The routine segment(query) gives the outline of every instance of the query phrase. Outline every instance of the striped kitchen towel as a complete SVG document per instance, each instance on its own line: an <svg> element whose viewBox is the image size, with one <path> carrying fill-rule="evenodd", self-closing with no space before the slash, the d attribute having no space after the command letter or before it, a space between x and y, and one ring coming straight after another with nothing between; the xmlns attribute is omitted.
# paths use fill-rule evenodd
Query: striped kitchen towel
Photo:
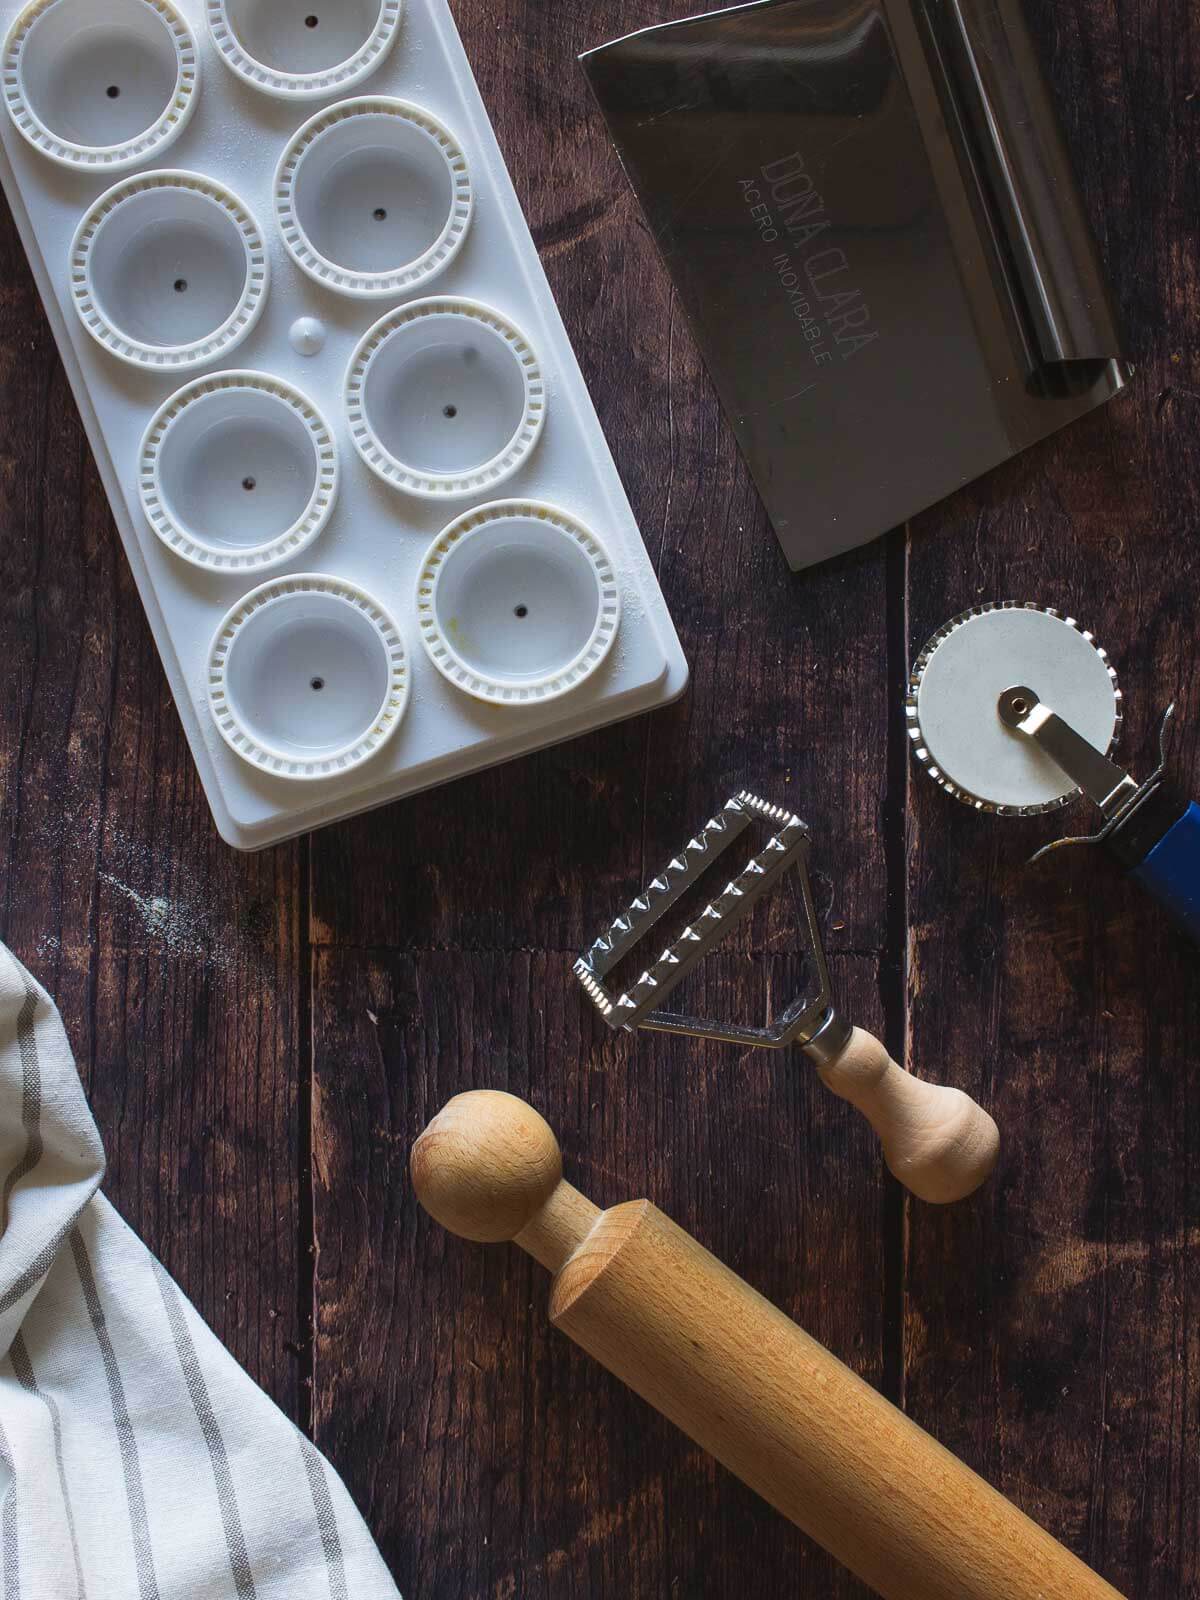
<svg viewBox="0 0 1200 1600"><path fill-rule="evenodd" d="M395 1600L397 1591L342 1483L320 1455L235 1363L164 1270L98 1191L105 1158L59 1018L48 996L0 944L0 1477L0 1570L3 1600Z"/></svg>

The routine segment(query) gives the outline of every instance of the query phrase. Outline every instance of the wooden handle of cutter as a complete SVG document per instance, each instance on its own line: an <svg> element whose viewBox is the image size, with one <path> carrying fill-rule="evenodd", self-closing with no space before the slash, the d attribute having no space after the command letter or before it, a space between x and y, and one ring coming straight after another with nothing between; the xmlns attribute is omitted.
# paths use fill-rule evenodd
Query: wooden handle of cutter
<svg viewBox="0 0 1200 1600"><path fill-rule="evenodd" d="M432 1122L413 1147L412 1172L417 1194L431 1215L455 1233L480 1241L514 1240L553 1272L551 1320L887 1600L1120 1600L1118 1593L645 1200L601 1211L562 1178L561 1156L552 1131L530 1106L506 1094L479 1092L456 1096Z"/></svg>
<svg viewBox="0 0 1200 1600"><path fill-rule="evenodd" d="M937 1203L949 1203L970 1195L987 1179L995 1165L999 1150L999 1133L993 1118L961 1090L917 1079L891 1059L881 1041L858 1027L852 1029L846 1046L836 1058L818 1069L823 1082L836 1094L850 1102L866 1116L879 1137L887 1165L897 1179L922 1200Z"/></svg>

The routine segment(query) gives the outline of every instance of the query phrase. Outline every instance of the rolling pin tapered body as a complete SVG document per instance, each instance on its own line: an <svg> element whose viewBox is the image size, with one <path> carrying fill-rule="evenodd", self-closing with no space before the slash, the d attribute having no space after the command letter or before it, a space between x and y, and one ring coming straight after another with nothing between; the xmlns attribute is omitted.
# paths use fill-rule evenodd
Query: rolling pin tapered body
<svg viewBox="0 0 1200 1600"><path fill-rule="evenodd" d="M563 1180L557 1144L541 1117L508 1095L481 1093L456 1097L418 1140L413 1156L414 1181L425 1207L451 1230L479 1240L513 1238L553 1272L550 1319L563 1331L888 1600L1121 1600L1113 1589L653 1206L641 1200L601 1212Z"/></svg>

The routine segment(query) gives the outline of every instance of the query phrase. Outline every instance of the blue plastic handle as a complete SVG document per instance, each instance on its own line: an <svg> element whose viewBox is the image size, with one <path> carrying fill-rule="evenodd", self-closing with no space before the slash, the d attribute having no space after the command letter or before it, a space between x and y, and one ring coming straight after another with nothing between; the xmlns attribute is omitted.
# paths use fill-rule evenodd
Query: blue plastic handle
<svg viewBox="0 0 1200 1600"><path fill-rule="evenodd" d="M1193 802L1181 818L1167 831L1136 868L1130 874L1169 910L1177 921L1196 941L1200 943L1200 806Z"/></svg>

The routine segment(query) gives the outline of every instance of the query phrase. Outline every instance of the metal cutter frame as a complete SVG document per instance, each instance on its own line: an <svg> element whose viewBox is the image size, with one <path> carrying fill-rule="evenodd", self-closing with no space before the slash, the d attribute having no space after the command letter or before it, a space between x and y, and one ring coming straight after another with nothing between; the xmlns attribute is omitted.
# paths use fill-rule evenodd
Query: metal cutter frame
<svg viewBox="0 0 1200 1600"><path fill-rule="evenodd" d="M770 1049L781 1049L796 1043L820 1064L841 1054L851 1029L836 1010L808 869L811 832L798 816L743 790L701 829L575 963L574 972L607 1024L616 1030L642 1028ZM764 1028L722 1023L660 1009L670 992L792 866L799 867L805 928L818 978L818 995L793 1001ZM611 993L603 980L711 864L757 820L775 828L766 844L625 992Z"/></svg>

